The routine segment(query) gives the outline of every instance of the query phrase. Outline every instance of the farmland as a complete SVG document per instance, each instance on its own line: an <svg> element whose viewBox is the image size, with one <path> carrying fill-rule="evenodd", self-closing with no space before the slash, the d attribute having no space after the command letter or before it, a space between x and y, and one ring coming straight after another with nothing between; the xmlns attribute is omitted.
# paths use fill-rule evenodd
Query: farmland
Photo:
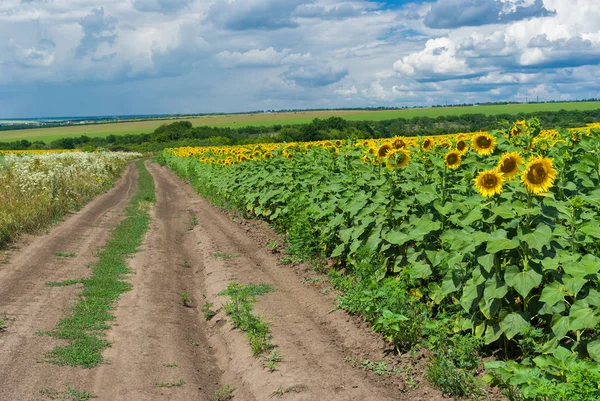
<svg viewBox="0 0 600 401"><path fill-rule="evenodd" d="M600 206L600 123L573 129L544 130L536 118L518 121L499 130L418 137L353 138L300 142L169 148L153 160L126 161L140 154L6 152L0 158L0 176L6 184L0 196L15 195L0 211L4 222L22 216L12 227L14 233L40 228L23 226L33 211L61 206L59 216L72 211L47 234L15 241L11 235L0 266L0 356L0 398L109 400L286 399L444 400L449 396L476 399L527 401L594 400L600 396L598 359L600 240L598 214ZM82 208L83 202L115 185Z"/></svg>
<svg viewBox="0 0 600 401"><path fill-rule="evenodd" d="M593 399L600 395L597 385L600 378L598 328L600 320L598 274L600 270L600 237L598 215L600 204L600 147L597 126L577 130L541 131L535 120L515 122L511 130L435 137L261 145L241 147L185 148L165 150L163 161L212 202L269 221L287 234L291 253L300 259L326 258L344 269L330 269L329 278L342 293L339 306L366 319L402 353L424 346L434 351L427 378L447 393L457 396L481 396L483 392L473 374L481 364L475 355L501 348L503 356L486 364L488 382L501 388L510 398L530 400Z"/></svg>
<svg viewBox="0 0 600 401"><path fill-rule="evenodd" d="M461 115L473 113L479 113L488 115L528 113L534 113L540 111L577 110L591 110L600 109L600 102L571 102L563 103L521 104L444 107L432 108L422 108L395 110L390 111L350 110L317 111L222 115L186 118L181 120L189 121L195 126L211 126L236 128L248 126L263 126L305 124L316 118L325 118L333 116L339 116L350 121L379 121L397 118L430 117ZM105 124L79 125L63 127L0 131L0 142L8 142L25 139L33 142L39 140L47 142L66 137L71 137L85 135L91 137L105 137L112 134L119 135L149 133L161 125L167 123L171 123L178 120L150 120L142 121Z"/></svg>

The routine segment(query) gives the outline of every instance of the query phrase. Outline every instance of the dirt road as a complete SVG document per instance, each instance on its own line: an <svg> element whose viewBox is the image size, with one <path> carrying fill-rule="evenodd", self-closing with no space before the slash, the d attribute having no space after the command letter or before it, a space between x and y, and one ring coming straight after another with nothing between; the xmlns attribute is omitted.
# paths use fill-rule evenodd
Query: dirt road
<svg viewBox="0 0 600 401"><path fill-rule="evenodd" d="M129 279L134 288L122 296L116 308L116 320L107 337L113 345L104 354L107 363L92 369L61 367L39 362L57 340L35 335L36 330L49 330L68 309L76 294L75 287L48 288L44 283L86 276L85 265L116 222L123 203L130 196L135 174L131 169L115 189L91 203L83 210L15 254L0 271L0 314L4 312L11 318L8 331L0 336L0 400L33 400L40 397L39 390L49 388L60 390L67 384L94 393L101 400L212 400L218 390L231 385L233 400L266 400L279 397L288 400L436 400L442 396L425 385L406 393L405 376L383 378L353 366L352 359L366 357L378 360L386 348L380 338L335 307L335 295L302 281L298 270L280 264L266 243L279 238L265 224L232 218L211 206L164 167L146 163L156 182L157 200L152 213L153 220L142 249L130 262L133 272ZM231 282L272 284L276 291L257 298L256 311L271 323L273 341L283 358L273 373L265 368L261 359L253 356L243 332L233 328L221 308L226 299L218 294ZM218 314L208 322L201 310L204 302L211 302ZM54 252L76 252L77 258L56 259ZM186 292L191 295L192 307L182 306L180 294ZM104 216L100 225L92 224L100 215Z"/></svg>

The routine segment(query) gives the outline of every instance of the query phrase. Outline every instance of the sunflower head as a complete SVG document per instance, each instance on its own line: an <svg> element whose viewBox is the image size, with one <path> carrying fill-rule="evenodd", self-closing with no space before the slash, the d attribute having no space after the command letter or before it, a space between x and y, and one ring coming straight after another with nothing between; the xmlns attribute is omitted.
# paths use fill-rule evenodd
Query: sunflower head
<svg viewBox="0 0 600 401"><path fill-rule="evenodd" d="M387 155L386 160L386 164L388 168L393 170L398 168L407 166L410 162L410 154L407 150L403 149L398 149L390 151Z"/></svg>
<svg viewBox="0 0 600 401"><path fill-rule="evenodd" d="M488 133L482 132L484 133L479 133L473 136L472 141L472 145L475 152L482 156L489 155L493 153L496 146L496 139Z"/></svg>
<svg viewBox="0 0 600 401"><path fill-rule="evenodd" d="M391 145L387 143L382 144L377 151L377 153L378 157L383 158L385 158L387 155L392 149Z"/></svg>
<svg viewBox="0 0 600 401"><path fill-rule="evenodd" d="M335 140L334 145L337 147L341 147L343 145L343 141L338 139L339 140Z"/></svg>
<svg viewBox="0 0 600 401"><path fill-rule="evenodd" d="M396 138L392 143L392 147L395 149L402 149L406 148L407 145L406 145L405 141L399 138Z"/></svg>
<svg viewBox="0 0 600 401"><path fill-rule="evenodd" d="M427 137L423 139L421 146L423 150L427 151L433 148L435 143L433 139L428 137Z"/></svg>
<svg viewBox="0 0 600 401"><path fill-rule="evenodd" d="M484 196L489 197L502 193L502 186L504 182L504 174L495 170L481 171L475 179L474 178L475 185L479 193Z"/></svg>
<svg viewBox="0 0 600 401"><path fill-rule="evenodd" d="M461 154L460 152L456 151L451 151L446 154L445 159L445 164L448 168L455 169L459 167L462 161Z"/></svg>
<svg viewBox="0 0 600 401"><path fill-rule="evenodd" d="M521 181L526 187L528 191L536 195L546 193L553 185L556 178L557 172L553 167L553 159L540 157L539 156L530 160L521 176Z"/></svg>
<svg viewBox="0 0 600 401"><path fill-rule="evenodd" d="M456 145L456 150L462 154L466 153L468 150L469 146L467 142L464 140L462 139L458 141Z"/></svg>
<svg viewBox="0 0 600 401"><path fill-rule="evenodd" d="M497 169L500 172L504 174L505 179L509 180L518 175L519 173L519 166L524 163L518 152L512 152L503 155L500 160Z"/></svg>

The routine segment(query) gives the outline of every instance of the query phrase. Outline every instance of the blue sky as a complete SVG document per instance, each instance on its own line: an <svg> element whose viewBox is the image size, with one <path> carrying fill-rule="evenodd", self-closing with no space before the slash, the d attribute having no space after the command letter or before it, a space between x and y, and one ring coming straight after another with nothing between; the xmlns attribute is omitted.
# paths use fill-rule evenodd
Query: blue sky
<svg viewBox="0 0 600 401"><path fill-rule="evenodd" d="M242 0L1 0L0 5L0 118L72 115L226 112L268 109L430 105L528 99L563 100L600 97L600 0L432 0L428 1Z"/></svg>

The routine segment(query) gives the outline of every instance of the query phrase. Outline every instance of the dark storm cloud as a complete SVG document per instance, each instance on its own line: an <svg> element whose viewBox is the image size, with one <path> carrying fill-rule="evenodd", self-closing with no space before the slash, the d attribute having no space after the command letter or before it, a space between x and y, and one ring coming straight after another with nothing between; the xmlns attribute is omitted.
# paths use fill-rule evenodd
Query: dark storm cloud
<svg viewBox="0 0 600 401"><path fill-rule="evenodd" d="M505 4L498 0L438 0L432 7L429 13L425 16L424 23L427 27L438 29L451 29L463 26L479 26L488 24L505 23L529 18L553 15L553 13L544 7L542 0L536 0L535 3L529 6L521 6L517 5L515 9L508 12L504 10Z"/></svg>
<svg viewBox="0 0 600 401"><path fill-rule="evenodd" d="M298 23L294 19L294 13L297 7L304 4L313 2L309 0L237 0L230 2L223 0L217 0L211 7L208 12L207 19L216 25L223 28L234 31L253 30L275 30L285 28L294 28L298 27Z"/></svg>
<svg viewBox="0 0 600 401"><path fill-rule="evenodd" d="M114 32L116 28L117 19L106 15L105 15L103 7L98 9L95 9L88 15L82 18L79 22L82 28L84 36L81 40L79 45L75 50L76 55L81 58L95 53L98 47L103 43L113 44L117 36Z"/></svg>

